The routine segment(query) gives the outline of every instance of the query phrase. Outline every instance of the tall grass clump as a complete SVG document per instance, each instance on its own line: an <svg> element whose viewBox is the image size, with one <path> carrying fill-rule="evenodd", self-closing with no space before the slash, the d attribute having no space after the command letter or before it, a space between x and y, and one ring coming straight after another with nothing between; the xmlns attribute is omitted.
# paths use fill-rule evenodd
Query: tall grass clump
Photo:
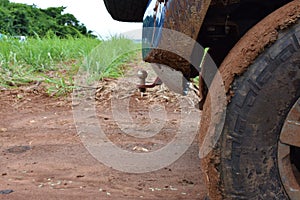
<svg viewBox="0 0 300 200"><path fill-rule="evenodd" d="M102 41L98 39L86 37L73 37L61 38L49 33L46 37L41 38L37 36L28 38L24 43L14 38L0 39L0 87L18 86L37 81L45 82L49 85L48 90L50 94L63 94L72 90L74 84L73 79L79 69L90 72L91 76L90 78L94 80L99 80L105 77L118 77L122 75L124 69L122 66L136 55L137 51L142 48L130 40L120 37L112 37L110 40Z"/></svg>
<svg viewBox="0 0 300 200"><path fill-rule="evenodd" d="M53 82L57 78L61 79L65 79L64 75L57 76L52 74L61 74L60 71L72 71L75 73L83 59L98 45L102 42L101 41L93 38L83 37L74 37L60 38L50 34L45 37L41 38L37 36L35 37L29 37L26 41L21 42L17 39L12 37L8 37L0 40L0 86L5 87L23 85L35 81ZM50 77L49 72L52 72Z"/></svg>
<svg viewBox="0 0 300 200"><path fill-rule="evenodd" d="M37 37L33 38L29 38L24 42L20 42L15 39L10 39L0 40L0 55L1 65L29 65L36 69L41 71L46 70L50 70L55 69L57 63L61 62L65 62L69 60L75 59L82 58L87 55L94 48L100 43L100 41L92 38L83 37L77 38L70 37L62 39L56 36L50 36L42 38Z"/></svg>
<svg viewBox="0 0 300 200"><path fill-rule="evenodd" d="M89 55L85 60L83 64L83 69L89 73L92 80L97 80L108 77L116 78L122 76L124 71L124 63L128 62L138 55L136 54L141 51L141 44L135 44L132 40L119 36L114 36L110 40L104 41L95 48Z"/></svg>

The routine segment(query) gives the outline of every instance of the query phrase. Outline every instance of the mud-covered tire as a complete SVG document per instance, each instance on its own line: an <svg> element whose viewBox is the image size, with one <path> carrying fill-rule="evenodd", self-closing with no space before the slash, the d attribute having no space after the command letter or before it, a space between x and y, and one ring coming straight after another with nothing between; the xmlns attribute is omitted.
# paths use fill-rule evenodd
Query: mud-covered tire
<svg viewBox="0 0 300 200"><path fill-rule="evenodd" d="M106 8L112 17L114 19L119 21L128 22L142 22L143 20L144 13L146 9L148 2L148 0L104 0L104 5L105 3Z"/></svg>
<svg viewBox="0 0 300 200"><path fill-rule="evenodd" d="M297 24L281 32L276 42L262 52L253 62L245 73L235 79L231 89L233 96L227 108L224 127L219 141L214 149L212 154L214 158L208 162L216 162L209 165L214 167L214 169L206 169L217 172L218 176L208 178L214 180L219 179L215 182L218 186L217 196L221 199L278 199L283 200L289 198L286 192L280 176L278 162L278 143L282 127L290 110L300 96L300 24L298 20ZM209 191L212 194L217 191Z"/></svg>

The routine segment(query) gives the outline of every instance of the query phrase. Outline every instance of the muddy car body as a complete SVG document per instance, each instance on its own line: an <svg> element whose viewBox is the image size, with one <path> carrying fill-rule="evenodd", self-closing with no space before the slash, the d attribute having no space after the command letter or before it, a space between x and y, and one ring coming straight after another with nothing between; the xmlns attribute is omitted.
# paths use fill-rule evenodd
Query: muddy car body
<svg viewBox="0 0 300 200"><path fill-rule="evenodd" d="M182 74L183 79L189 80L200 75L199 95L202 99L203 109L200 134L200 147L205 135L209 135L209 125L212 119L212 109L211 99L220 87L224 87L224 92L226 96L226 116L221 130L221 134L213 148L202 160L201 164L204 172L207 176L207 183L209 190L208 196L212 199L300 199L300 99L300 1L274 0L195 0L191 1L171 0L131 0L123 1L111 0L104 0L108 10L115 19L120 21L143 22L143 57L145 61L158 64L162 68L170 68ZM210 48L208 61L199 68L203 57L203 50L201 46ZM222 84L214 84L218 72L222 78ZM213 60L218 70L210 69ZM157 75L164 77L164 70L160 70ZM169 80L163 77L163 82L168 85ZM182 90L188 89L183 85ZM216 127L220 123L215 121Z"/></svg>

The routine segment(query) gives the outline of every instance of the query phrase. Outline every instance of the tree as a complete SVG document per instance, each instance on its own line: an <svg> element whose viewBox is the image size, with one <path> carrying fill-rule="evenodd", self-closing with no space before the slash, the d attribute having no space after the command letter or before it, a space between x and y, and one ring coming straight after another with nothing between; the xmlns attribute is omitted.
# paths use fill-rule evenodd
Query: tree
<svg viewBox="0 0 300 200"><path fill-rule="evenodd" d="M21 35L32 36L36 34L42 37L46 35L50 31L60 37L74 36L83 35L87 36L96 37L89 31L88 31L84 24L79 22L74 15L68 13L64 14L63 13L66 7L52 7L44 9L38 8L34 5L28 5L17 3L12 3L7 0L0 0L0 31L6 34L15 35Z"/></svg>
<svg viewBox="0 0 300 200"><path fill-rule="evenodd" d="M0 0L0 6L3 7L7 6L10 2L8 1L10 0Z"/></svg>

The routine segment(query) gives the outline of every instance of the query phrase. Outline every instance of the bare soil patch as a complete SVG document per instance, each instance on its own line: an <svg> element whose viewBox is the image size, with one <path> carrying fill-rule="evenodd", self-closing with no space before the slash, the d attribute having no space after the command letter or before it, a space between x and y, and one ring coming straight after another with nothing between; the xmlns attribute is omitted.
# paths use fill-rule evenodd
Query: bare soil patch
<svg viewBox="0 0 300 200"><path fill-rule="evenodd" d="M206 192L200 168L200 161L198 157L198 145L196 140L182 157L171 165L157 171L143 174L131 174L118 171L106 166L92 157L82 143L75 128L72 110L72 97L60 98L50 98L41 90L28 90L20 88L15 90L1 90L0 97L0 190L13 190L8 194L0 194L0 199L112 199L116 200L137 199L169 199L202 199ZM103 88L96 93L98 117L109 138L123 148L135 151L154 150L168 144L178 126L180 113L176 96L165 89L159 87L150 91L141 97L138 91L133 89L131 96L130 110L133 118L141 123L148 120L147 116L148 106L152 102L158 102L166 106L166 110L170 113L170 119L158 136L149 142L131 141L122 133L112 117L109 105L111 92L116 85L117 80L106 80L101 83ZM136 86L127 87L128 91Z"/></svg>

